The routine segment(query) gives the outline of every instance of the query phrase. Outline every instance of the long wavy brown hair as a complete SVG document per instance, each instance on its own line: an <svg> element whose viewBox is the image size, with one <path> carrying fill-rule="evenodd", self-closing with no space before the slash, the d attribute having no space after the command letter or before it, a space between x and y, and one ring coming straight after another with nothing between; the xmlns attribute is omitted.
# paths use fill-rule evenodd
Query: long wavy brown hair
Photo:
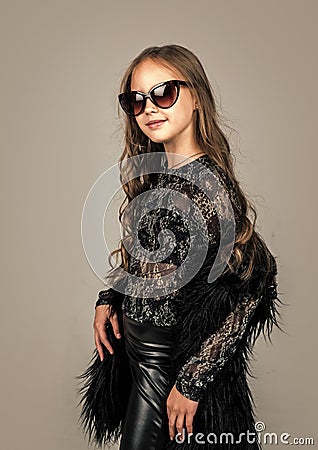
<svg viewBox="0 0 318 450"><path fill-rule="evenodd" d="M237 235L231 257L228 262L226 271L233 271L239 267L243 261L243 256L248 255L248 265L239 273L242 280L249 279L255 266L260 264L267 270L271 270L271 258L264 240L255 229L257 217L257 211L242 190L234 172L234 158L225 134L221 127L223 120L218 112L212 88L202 65L197 56L188 49L180 45L170 44L171 45L152 46L145 49L130 63L120 83L120 92L129 91L131 87L131 81L134 70L141 62L149 59L167 68L172 69L179 73L181 78L186 80L197 101L198 109L194 117L195 140L199 146L228 176L232 181L237 193L242 212L240 220L240 231ZM152 152L165 152L164 144L152 142L140 129L134 117L124 114L118 105L118 112L124 132L124 149L118 161L121 168L123 161L134 156ZM125 207L130 202L143 191L149 180L147 174L127 182L121 171L122 186L126 196L119 210L119 219L121 223ZM118 256L121 256L120 266L128 272L128 253L125 247L124 238L120 240L120 246L109 255L110 266L114 267L111 259L114 254L118 263Z"/></svg>

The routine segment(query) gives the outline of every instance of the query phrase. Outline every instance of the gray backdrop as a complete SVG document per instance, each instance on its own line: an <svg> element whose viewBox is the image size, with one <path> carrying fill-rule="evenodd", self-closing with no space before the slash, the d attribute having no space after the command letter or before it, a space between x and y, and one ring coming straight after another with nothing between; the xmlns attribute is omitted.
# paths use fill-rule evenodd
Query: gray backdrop
<svg viewBox="0 0 318 450"><path fill-rule="evenodd" d="M77 422L78 415L75 377L86 367L94 349L93 326L95 296L102 285L89 266L81 244L81 215L84 202L90 188L100 174L117 161L121 151L121 135L117 125L116 98L119 81L130 60L148 45L175 43L187 46L199 56L210 78L223 114L239 134L230 136L237 158L237 174L245 191L255 203L259 213L258 226L273 253L278 256L281 299L291 305L282 312L288 334L273 333L273 345L266 345L262 339L257 344L253 371L258 378L250 381L256 404L257 418L266 424L266 432L288 432L292 437L315 436L317 395L316 330L317 305L316 280L317 243L315 233L317 222L316 204L317 130L317 2L313 0L159 1L109 2L105 0L11 1L1 1L1 159L2 230L1 313L1 448L13 450L83 450L88 448ZM116 247L117 232L113 226L108 232ZM275 448L287 448L282 443Z"/></svg>

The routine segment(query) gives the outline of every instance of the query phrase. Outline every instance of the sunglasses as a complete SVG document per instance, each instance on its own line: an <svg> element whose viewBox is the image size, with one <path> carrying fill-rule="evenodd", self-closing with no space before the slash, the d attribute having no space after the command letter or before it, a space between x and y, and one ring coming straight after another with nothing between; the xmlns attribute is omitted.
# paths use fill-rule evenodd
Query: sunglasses
<svg viewBox="0 0 318 450"><path fill-rule="evenodd" d="M122 93L118 95L119 102L123 110L130 116L136 116L140 114L145 110L147 98L149 98L158 108L167 109L173 106L176 102L179 96L180 89L180 85L188 86L188 82L181 80L171 80L159 83L153 87L147 94L139 91L130 91Z"/></svg>

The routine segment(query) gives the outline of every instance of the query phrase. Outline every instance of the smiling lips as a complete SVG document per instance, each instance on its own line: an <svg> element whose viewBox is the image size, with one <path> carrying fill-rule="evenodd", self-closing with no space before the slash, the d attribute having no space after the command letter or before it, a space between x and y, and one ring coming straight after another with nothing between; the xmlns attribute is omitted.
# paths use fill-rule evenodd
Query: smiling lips
<svg viewBox="0 0 318 450"><path fill-rule="evenodd" d="M154 129L159 127L166 121L164 120L156 120L154 121L150 121L146 124L149 128Z"/></svg>

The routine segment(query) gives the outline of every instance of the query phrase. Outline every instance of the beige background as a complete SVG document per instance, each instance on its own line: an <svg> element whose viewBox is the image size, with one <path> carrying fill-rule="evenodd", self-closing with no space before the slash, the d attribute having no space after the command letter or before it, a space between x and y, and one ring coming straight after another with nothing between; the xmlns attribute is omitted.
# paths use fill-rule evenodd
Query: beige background
<svg viewBox="0 0 318 450"><path fill-rule="evenodd" d="M317 21L318 5L315 0L211 1L109 2L105 0L11 1L1 1L1 186L2 204L1 225L1 304L1 417L0 448L14 450L83 450L88 448L77 422L78 415L75 377L86 367L94 348L92 324L96 294L103 286L88 264L81 243L81 215L84 202L90 188L99 175L117 161L121 151L121 135L118 129L116 98L119 81L129 61L148 45L175 43L187 46L199 56L213 85L223 113L239 134L231 136L237 159L237 172L246 191L256 203L259 215L259 227L273 253L278 256L281 299L291 305L282 312L287 334L274 332L272 345L266 345L262 339L256 344L256 361L252 364L257 379L251 381L258 419L265 422L267 431L316 438L317 393L316 332L317 305L316 266L317 186L315 180L317 169ZM287 448L281 444L274 448Z"/></svg>

